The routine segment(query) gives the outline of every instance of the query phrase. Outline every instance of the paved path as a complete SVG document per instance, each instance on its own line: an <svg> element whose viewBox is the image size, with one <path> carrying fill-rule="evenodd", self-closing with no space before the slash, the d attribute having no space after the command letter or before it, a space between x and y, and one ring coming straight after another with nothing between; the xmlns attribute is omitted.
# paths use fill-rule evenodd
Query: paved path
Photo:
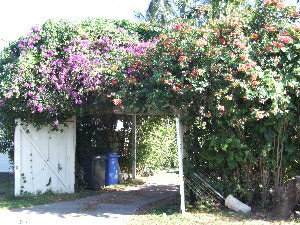
<svg viewBox="0 0 300 225"><path fill-rule="evenodd" d="M74 225L80 224L89 225L98 224L96 225L126 224L126 221L130 219L130 216L134 214L139 207L149 203L173 196L179 193L179 188L177 184L157 183L152 183L120 191L107 193L78 200L44 205L12 210L0 210L0 216L1 224L39 224L37 225L44 224L59 225L70 224Z"/></svg>

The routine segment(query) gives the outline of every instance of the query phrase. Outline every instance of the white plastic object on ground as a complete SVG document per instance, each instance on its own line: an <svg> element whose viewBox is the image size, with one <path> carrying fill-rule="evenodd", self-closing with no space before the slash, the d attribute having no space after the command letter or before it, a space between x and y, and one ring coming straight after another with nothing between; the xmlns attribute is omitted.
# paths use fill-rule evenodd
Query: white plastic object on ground
<svg viewBox="0 0 300 225"><path fill-rule="evenodd" d="M229 208L237 212L248 213L251 211L251 207L248 206L232 196L233 195L230 195L226 197L225 201L225 205Z"/></svg>

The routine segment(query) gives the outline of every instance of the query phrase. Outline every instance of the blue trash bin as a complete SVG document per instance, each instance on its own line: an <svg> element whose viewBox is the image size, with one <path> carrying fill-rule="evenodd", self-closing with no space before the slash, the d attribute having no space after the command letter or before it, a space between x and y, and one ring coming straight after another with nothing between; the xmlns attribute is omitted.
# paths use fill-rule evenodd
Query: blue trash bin
<svg viewBox="0 0 300 225"><path fill-rule="evenodd" d="M106 168L105 185L107 186L114 185L118 184L118 158L121 156L117 153L108 153L106 154L107 158Z"/></svg>

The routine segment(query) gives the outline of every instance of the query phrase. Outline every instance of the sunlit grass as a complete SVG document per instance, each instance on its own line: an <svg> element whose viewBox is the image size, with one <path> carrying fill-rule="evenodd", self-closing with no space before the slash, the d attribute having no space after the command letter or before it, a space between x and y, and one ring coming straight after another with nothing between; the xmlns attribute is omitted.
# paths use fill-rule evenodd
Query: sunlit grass
<svg viewBox="0 0 300 225"><path fill-rule="evenodd" d="M138 211L137 215L134 215L127 225L139 225L137 224L150 225L163 224L169 225L173 224L184 225L228 225L283 225L287 224L288 225L299 224L300 220L292 217L288 220L275 220L265 214L261 213L255 213L246 215L239 213L233 212L223 207L212 209L207 209L189 208L187 212L183 215L179 212L179 208L180 202L178 197L174 199L165 200L158 202L149 207L144 207Z"/></svg>

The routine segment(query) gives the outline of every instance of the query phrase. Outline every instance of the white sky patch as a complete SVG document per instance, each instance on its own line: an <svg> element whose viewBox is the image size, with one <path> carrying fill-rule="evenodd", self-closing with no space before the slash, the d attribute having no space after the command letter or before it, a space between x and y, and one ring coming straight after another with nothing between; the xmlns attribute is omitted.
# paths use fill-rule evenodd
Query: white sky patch
<svg viewBox="0 0 300 225"><path fill-rule="evenodd" d="M63 19L67 19L71 21L77 21L89 18L100 18L125 19L134 20L133 11L139 11L144 12L149 4L150 0L45 0L6 0L0 2L0 51L7 43L7 41L15 40L22 36L26 35L30 30L30 28L36 25L41 25L49 19L53 19L58 20Z"/></svg>
<svg viewBox="0 0 300 225"><path fill-rule="evenodd" d="M119 120L117 120L116 132L117 131L119 131L123 129L124 128L124 124L123 121Z"/></svg>
<svg viewBox="0 0 300 225"><path fill-rule="evenodd" d="M134 20L133 12L138 11L145 12L149 4L150 0L2 0L0 4L0 50L10 42L29 33L31 27L42 24L49 19L53 19L57 20L62 19L67 19L71 21L77 21L89 18L100 18L125 19ZM300 7L300 3L297 4L297 0L287 0L287 4L292 5L297 5L298 10Z"/></svg>

